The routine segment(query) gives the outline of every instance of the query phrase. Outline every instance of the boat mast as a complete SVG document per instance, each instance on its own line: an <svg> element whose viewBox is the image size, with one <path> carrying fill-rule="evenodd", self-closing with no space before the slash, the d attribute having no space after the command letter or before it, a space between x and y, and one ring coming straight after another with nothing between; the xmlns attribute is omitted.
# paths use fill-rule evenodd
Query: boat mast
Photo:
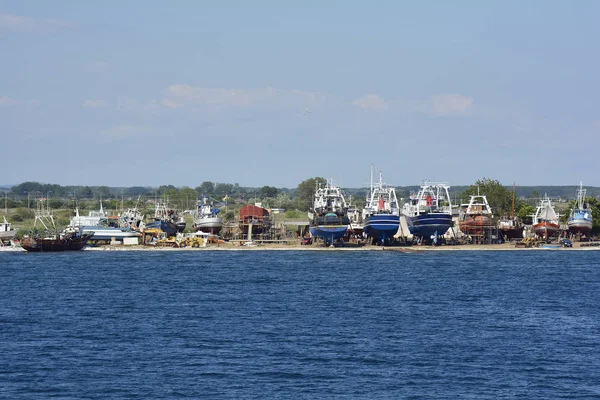
<svg viewBox="0 0 600 400"><path fill-rule="evenodd" d="M514 219L515 207L515 193L516 195L515 183L513 183L513 191L512 202L511 215L511 219Z"/></svg>

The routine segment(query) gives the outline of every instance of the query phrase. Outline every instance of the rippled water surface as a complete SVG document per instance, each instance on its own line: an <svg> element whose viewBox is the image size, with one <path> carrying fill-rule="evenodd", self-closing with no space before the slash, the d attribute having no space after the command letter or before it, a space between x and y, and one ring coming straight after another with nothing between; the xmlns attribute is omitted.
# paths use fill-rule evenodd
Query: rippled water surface
<svg viewBox="0 0 600 400"><path fill-rule="evenodd" d="M440 398L521 398L525 399L600 398L600 252L537 251L523 252L441 252L406 254L389 252L287 251L81 252L58 254L0 254L0 397L5 398L253 398Z"/></svg>

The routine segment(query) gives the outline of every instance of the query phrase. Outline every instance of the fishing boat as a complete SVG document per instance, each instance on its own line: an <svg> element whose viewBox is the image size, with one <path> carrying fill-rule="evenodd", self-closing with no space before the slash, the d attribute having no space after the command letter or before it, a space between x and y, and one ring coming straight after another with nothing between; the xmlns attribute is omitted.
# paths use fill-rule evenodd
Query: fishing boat
<svg viewBox="0 0 600 400"><path fill-rule="evenodd" d="M498 221L498 227L505 241L515 239L523 239L523 232L524 228L521 222L515 215L515 203L516 191L514 183L513 185L513 191L512 200L511 215L502 217Z"/></svg>
<svg viewBox="0 0 600 400"><path fill-rule="evenodd" d="M218 234L221 230L223 226L222 218L217 215L221 209L214 207L213 201L209 201L207 197L203 196L202 199L197 202L194 218L194 230L197 232L203 232L213 234Z"/></svg>
<svg viewBox="0 0 600 400"><path fill-rule="evenodd" d="M452 225L452 211L448 185L443 183L425 182L420 188L417 194L410 196L409 201L404 206L402 211L406 218L407 225L410 233L415 236L427 241L432 240L437 244L438 237L444 235Z"/></svg>
<svg viewBox="0 0 600 400"><path fill-rule="evenodd" d="M559 215L556 213L549 197L546 194L540 201L533 216L533 232L538 236L547 239L555 235L560 230L559 219Z"/></svg>
<svg viewBox="0 0 600 400"><path fill-rule="evenodd" d="M384 184L381 171L379 175L379 182L373 185L373 175L371 169L371 180L370 191L367 197L365 206L362 213L364 224L364 232L374 243L385 244L392 240L398 231L400 224L400 211L396 195L395 188Z"/></svg>
<svg viewBox="0 0 600 400"><path fill-rule="evenodd" d="M145 224L145 229L158 229L165 233L168 237L174 236L179 232L181 227L178 227L175 221L176 219L176 215L175 210L167 207L167 202L157 201L156 204L154 217L152 221Z"/></svg>
<svg viewBox="0 0 600 400"><path fill-rule="evenodd" d="M356 205L352 204L351 196L348 201L348 209L347 214L349 219L349 223L347 231L349 236L353 236L359 238L363 236L364 226L362 216L362 211Z"/></svg>
<svg viewBox="0 0 600 400"><path fill-rule="evenodd" d="M110 221L104 210L101 201L99 211L90 211L87 216L80 216L77 206L75 210L75 216L71 218L69 225L67 229L73 232L78 232L81 234L91 234L90 241L103 241L122 240L125 238L139 237L140 233L129 227L122 227Z"/></svg>
<svg viewBox="0 0 600 400"><path fill-rule="evenodd" d="M476 194L478 195L471 195L469 203L461 205L461 210L458 218L459 228L464 234L471 235L482 235L484 231L494 227L493 213L485 195Z"/></svg>
<svg viewBox="0 0 600 400"><path fill-rule="evenodd" d="M570 233L589 236L592 229L593 223L591 211L585 203L585 199L586 189L583 188L582 183L580 183L580 187L577 191L577 200L576 207L570 213L567 224Z"/></svg>
<svg viewBox="0 0 600 400"><path fill-rule="evenodd" d="M41 200L35 215L34 228L34 234L25 236L21 239L20 244L23 248L29 252L52 252L81 250L87 244L93 233L83 234L79 231L69 229L62 232L57 231L52 214L48 208L44 209L43 202ZM38 223L44 227L44 232L38 232Z"/></svg>
<svg viewBox="0 0 600 400"><path fill-rule="evenodd" d="M20 243L24 249L30 252L51 252L75 250L81 250L87 243L93 234L93 233L82 234L75 232L61 232L61 233L30 236L24 236Z"/></svg>
<svg viewBox="0 0 600 400"><path fill-rule="evenodd" d="M143 222L144 218L140 211L139 211L137 207L132 207L134 208L129 208L121 213L119 216L119 226L123 228L130 228L134 230L141 230L144 226Z"/></svg>
<svg viewBox="0 0 600 400"><path fill-rule="evenodd" d="M327 245L332 245L346 234L350 222L347 214L348 208L344 197L340 187L327 182L327 184L323 187L318 186L315 192L314 197L313 204L308 214L309 220L309 229L312 237L322 238Z"/></svg>
<svg viewBox="0 0 600 400"><path fill-rule="evenodd" d="M3 216L3 221L0 225L0 243L3 241L8 241L12 240L15 236L17 232L17 231L11 228L12 224L8 222L5 216Z"/></svg>

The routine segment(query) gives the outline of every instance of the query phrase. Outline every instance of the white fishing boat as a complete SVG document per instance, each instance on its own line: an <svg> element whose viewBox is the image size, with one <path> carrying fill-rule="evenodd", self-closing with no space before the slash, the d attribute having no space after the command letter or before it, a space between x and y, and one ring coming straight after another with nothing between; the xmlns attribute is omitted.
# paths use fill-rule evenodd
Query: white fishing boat
<svg viewBox="0 0 600 400"><path fill-rule="evenodd" d="M122 240L125 238L139 237L140 233L128 227L111 226L109 222L106 214L103 209L102 202L100 202L100 211L90 211L87 216L80 216L79 213L78 208L75 209L75 215L71 220L68 228L72 231L78 232L83 235L92 235L88 240L97 241L105 241Z"/></svg>
<svg viewBox="0 0 600 400"><path fill-rule="evenodd" d="M208 197L204 196L197 203L196 209L194 213L194 230L196 231L214 234L218 234L221 230L223 226L223 221L218 215L221 209L214 207L213 201L209 201Z"/></svg>
<svg viewBox="0 0 600 400"><path fill-rule="evenodd" d="M385 244L392 240L394 236L398 232L400 224L400 210L394 187L383 183L382 173L379 174L379 182L373 184L373 172L371 168L371 182L369 195L367 195L366 204L363 210L362 216L364 223L364 233L376 243Z"/></svg>
<svg viewBox="0 0 600 400"><path fill-rule="evenodd" d="M580 187L577 191L577 200L576 207L571 212L567 222L569 231L574 234L581 234L587 236L589 236L592 230L593 224L592 214L590 208L585 202L586 189L583 188L582 183L580 183Z"/></svg>

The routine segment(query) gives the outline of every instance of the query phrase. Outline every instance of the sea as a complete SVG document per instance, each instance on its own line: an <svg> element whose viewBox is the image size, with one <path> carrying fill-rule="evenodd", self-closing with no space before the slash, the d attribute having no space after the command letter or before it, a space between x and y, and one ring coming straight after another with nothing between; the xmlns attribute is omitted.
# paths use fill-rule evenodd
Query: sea
<svg viewBox="0 0 600 400"><path fill-rule="evenodd" d="M206 251L88 251L34 254L0 254L0 399L197 399L600 399L600 251L435 251L411 254L381 251Z"/></svg>

